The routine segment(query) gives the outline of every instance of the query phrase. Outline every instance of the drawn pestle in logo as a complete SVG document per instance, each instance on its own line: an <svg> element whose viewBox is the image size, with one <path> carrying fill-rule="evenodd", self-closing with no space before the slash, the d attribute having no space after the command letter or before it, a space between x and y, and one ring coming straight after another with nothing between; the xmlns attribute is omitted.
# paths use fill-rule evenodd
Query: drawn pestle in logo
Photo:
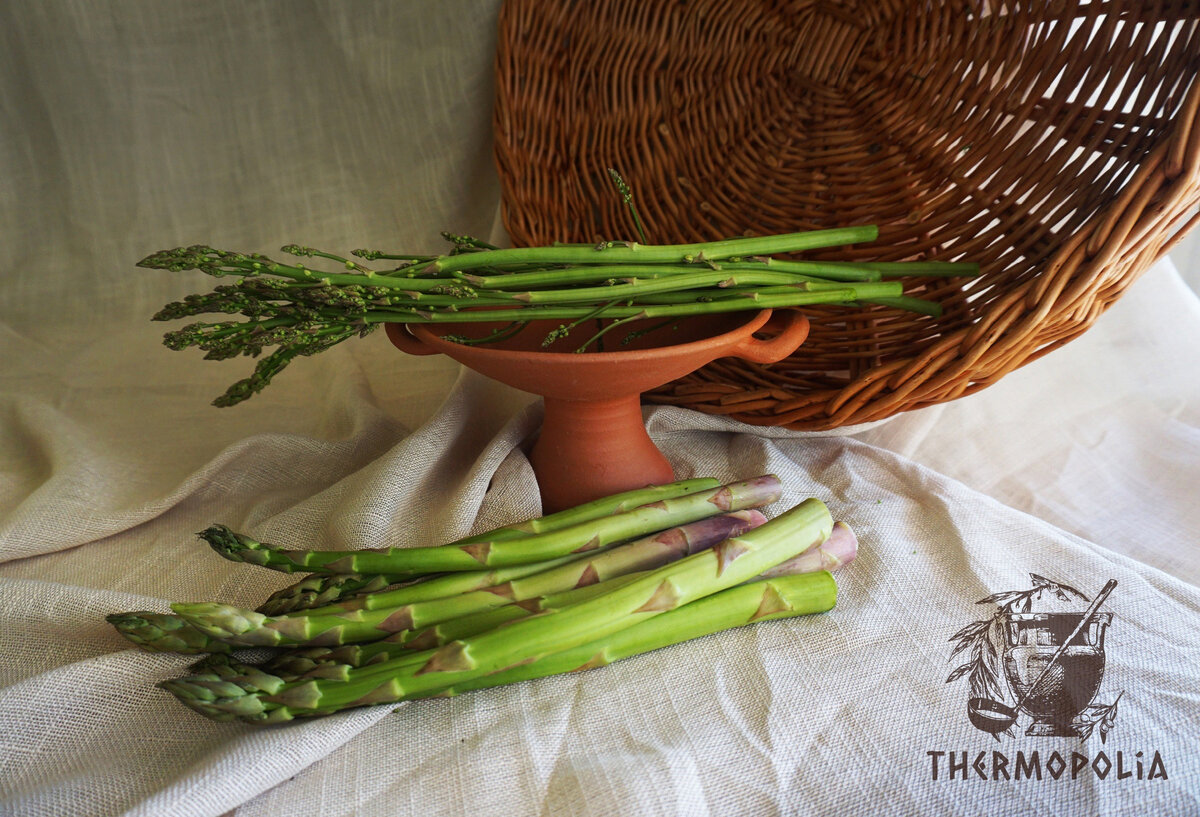
<svg viewBox="0 0 1200 817"><path fill-rule="evenodd" d="M1022 712L1033 719L1025 732L1026 736L1077 737L1084 741L1097 732L1104 743L1114 726L1121 692L1108 704L1094 702L1103 679L1105 665L1104 636L1112 621L1112 612L1098 612L1117 584L1110 580L1093 601L1074 587L1031 573L1031 589L996 592L976 602L997 606L992 616L968 624L949 638L955 644L950 659L966 654L968 660L954 669L945 680L948 684L967 676L969 682L968 717L972 725L999 740L1001 734L1014 737L1013 729Z"/></svg>

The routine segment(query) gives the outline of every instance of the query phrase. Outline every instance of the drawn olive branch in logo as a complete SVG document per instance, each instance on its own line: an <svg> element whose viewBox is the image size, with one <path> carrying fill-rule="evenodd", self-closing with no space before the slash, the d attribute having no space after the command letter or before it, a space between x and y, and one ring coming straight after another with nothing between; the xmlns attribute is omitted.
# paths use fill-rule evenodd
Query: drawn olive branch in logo
<svg viewBox="0 0 1200 817"><path fill-rule="evenodd" d="M1123 694L1123 690L1110 705L1088 705L1080 716L1080 723L1077 730L1082 741L1090 737L1098 725L1101 743L1106 743L1107 734L1114 727L1119 700Z"/></svg>
<svg viewBox="0 0 1200 817"><path fill-rule="evenodd" d="M1000 672L999 657L995 644L1000 640L992 632L1001 625L1005 616L1014 612L1026 613L1031 611L1033 603L1042 599L1044 594L1051 593L1060 600L1066 601L1074 597L1086 603L1091 601L1086 595L1071 586L1055 582L1030 572L1032 587L1027 590L1002 591L985 597L975 603L997 605L997 610L991 617L971 622L948 639L957 643L950 658L970 649L971 659L952 671L945 682L950 683L969 673L972 697L996 696L999 700L1005 696L999 683Z"/></svg>

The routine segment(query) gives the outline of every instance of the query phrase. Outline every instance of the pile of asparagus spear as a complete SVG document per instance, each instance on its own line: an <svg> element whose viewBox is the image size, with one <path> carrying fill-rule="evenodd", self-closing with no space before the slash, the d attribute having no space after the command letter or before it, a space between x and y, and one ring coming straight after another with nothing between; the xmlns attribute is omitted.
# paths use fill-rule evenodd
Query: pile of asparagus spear
<svg viewBox="0 0 1200 817"><path fill-rule="evenodd" d="M124 637L147 650L208 655L192 666L189 675L159 684L187 706L214 720L277 723L356 707L459 693L603 665L644 652L754 622L824 612L835 606L837 587L829 571L854 559L858 542L848 526L834 520L821 501L810 498L768 520L760 510L780 499L783 487L773 474L728 484L704 477L627 492L439 546L345 551L285 550L216 525L199 534L220 554L230 560L307 576L269 597L256 612L216 602L172 604L172 614L138 611L107 617ZM270 656L250 664L234 651L266 647Z"/></svg>
<svg viewBox="0 0 1200 817"><path fill-rule="evenodd" d="M908 294L901 279L978 275L977 263L920 261L881 263L796 260L790 254L876 241L878 228L866 225L769 236L747 237L691 244L653 245L624 241L502 249L466 236L443 234L453 245L449 253L432 255L356 250L349 257L290 244L281 250L301 260L293 262L199 245L163 250L144 258L137 266L172 271L196 270L233 281L165 306L153 319L165 321L206 314L242 315L245 319L196 322L166 333L164 343L174 351L196 347L213 360L262 355L251 375L233 384L213 405L232 406L260 391L296 357L317 354L349 338L365 335L384 323L423 324L494 323L497 328L478 337L447 335L462 344L504 341L536 321L553 321L542 343L553 351L617 350L630 339L693 316L749 310L831 304L857 308L880 304L936 317L941 314L940 304ZM364 263L379 260L386 263L377 269Z"/></svg>

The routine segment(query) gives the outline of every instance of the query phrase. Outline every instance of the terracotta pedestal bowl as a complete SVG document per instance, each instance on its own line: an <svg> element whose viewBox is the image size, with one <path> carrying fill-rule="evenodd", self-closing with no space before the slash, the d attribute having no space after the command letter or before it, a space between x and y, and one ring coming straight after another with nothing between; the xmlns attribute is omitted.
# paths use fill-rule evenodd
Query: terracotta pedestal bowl
<svg viewBox="0 0 1200 817"><path fill-rule="evenodd" d="M759 363L773 363L790 355L808 336L808 320L794 310L762 310L688 319L644 335L624 346L616 333L605 338L614 351L570 352L592 333L581 326L546 350L541 344L547 333L558 326L558 321L532 322L515 336L496 343L467 345L443 336L481 338L506 325L501 323L386 324L387 337L403 352L422 355L441 353L488 377L544 399L544 421L530 456L546 514L614 493L674 480L672 466L650 439L643 424L639 395L687 374L716 359L729 356Z"/></svg>

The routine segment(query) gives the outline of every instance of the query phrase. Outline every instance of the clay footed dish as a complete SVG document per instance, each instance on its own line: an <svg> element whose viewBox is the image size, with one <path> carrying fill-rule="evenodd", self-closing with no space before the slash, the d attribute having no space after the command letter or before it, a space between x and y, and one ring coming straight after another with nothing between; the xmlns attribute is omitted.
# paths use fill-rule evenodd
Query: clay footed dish
<svg viewBox="0 0 1200 817"><path fill-rule="evenodd" d="M640 395L688 374L721 357L733 357L760 364L776 363L792 354L808 337L808 320L796 310L763 310L683 319L672 327L663 327L622 344L620 337L606 338L609 350L579 353L571 351L591 333L579 326L571 336L543 349L542 340L560 324L556 321L532 321L518 334L500 342L471 345L445 337L482 338L503 327L506 323L386 324L386 333L394 345L411 355L443 354L485 376L544 399L544 422L530 455L546 514L621 491L674 480L673 467L650 439L642 420Z"/></svg>

